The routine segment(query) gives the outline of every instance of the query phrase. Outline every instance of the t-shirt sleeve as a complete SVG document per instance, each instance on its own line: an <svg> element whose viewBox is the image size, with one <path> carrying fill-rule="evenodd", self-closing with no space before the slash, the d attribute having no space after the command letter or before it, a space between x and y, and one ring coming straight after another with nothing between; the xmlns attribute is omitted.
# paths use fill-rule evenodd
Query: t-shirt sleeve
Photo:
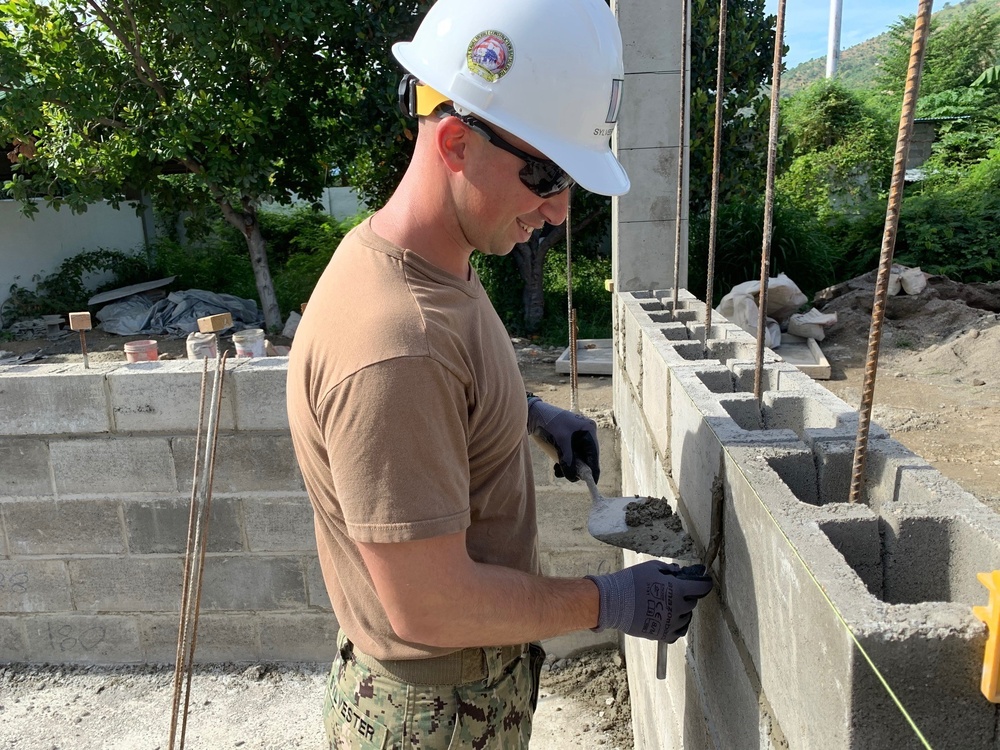
<svg viewBox="0 0 1000 750"><path fill-rule="evenodd" d="M468 402L464 385L457 376L431 357L419 356L386 360L362 369L335 387L321 402L318 416L325 438L335 493L350 537L359 542L389 543L422 539L463 531L470 525L468 438Z"/></svg>

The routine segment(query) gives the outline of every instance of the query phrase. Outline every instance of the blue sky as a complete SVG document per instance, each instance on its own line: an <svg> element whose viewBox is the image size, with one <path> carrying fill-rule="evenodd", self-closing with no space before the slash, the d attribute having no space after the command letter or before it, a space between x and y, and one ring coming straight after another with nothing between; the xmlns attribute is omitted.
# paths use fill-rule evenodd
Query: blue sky
<svg viewBox="0 0 1000 750"><path fill-rule="evenodd" d="M785 43L790 47L785 62L789 69L806 60L826 56L830 5L829 0L786 0ZM902 15L915 15L919 0L843 0L841 35L841 48L845 49L880 34ZM768 13L776 13L779 0L767 0L765 6ZM935 2L935 11L944 5Z"/></svg>

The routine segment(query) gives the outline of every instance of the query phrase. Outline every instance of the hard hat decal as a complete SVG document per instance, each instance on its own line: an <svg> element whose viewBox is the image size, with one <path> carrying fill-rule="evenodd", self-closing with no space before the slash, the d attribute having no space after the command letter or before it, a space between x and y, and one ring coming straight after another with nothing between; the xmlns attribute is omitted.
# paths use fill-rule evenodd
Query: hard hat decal
<svg viewBox="0 0 1000 750"><path fill-rule="evenodd" d="M621 104L621 92L624 81L621 79L613 79L612 86L611 99L607 116L606 123L614 124L618 121Z"/></svg>
<svg viewBox="0 0 1000 750"><path fill-rule="evenodd" d="M497 30L487 30L476 35L469 44L467 55L468 66L471 71L490 82L495 82L506 74L512 66L514 59L513 45L507 36Z"/></svg>

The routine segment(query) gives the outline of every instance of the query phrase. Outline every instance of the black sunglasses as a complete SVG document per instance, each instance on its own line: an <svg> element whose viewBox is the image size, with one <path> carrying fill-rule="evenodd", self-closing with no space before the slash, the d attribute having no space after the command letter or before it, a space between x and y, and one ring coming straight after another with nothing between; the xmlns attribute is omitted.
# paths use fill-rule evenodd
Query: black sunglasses
<svg viewBox="0 0 1000 750"><path fill-rule="evenodd" d="M450 106L444 105L439 108L442 113L455 117L488 140L492 145L517 157L526 163L519 173L521 183L540 198L547 198L558 194L573 186L576 181L553 161L533 156L517 148L505 140L481 120L472 115L460 115Z"/></svg>

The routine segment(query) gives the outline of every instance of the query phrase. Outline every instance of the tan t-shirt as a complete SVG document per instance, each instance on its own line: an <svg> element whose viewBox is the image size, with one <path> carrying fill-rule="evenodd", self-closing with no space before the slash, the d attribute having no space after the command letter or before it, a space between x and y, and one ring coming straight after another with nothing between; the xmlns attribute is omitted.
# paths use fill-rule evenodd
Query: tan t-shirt
<svg viewBox="0 0 1000 750"><path fill-rule="evenodd" d="M527 409L524 388L511 343L476 274L468 282L440 270L416 254L397 247L374 234L366 220L344 239L314 290L295 336L288 371L288 413L296 454L314 510L319 557L329 595L343 631L363 651L379 659L427 658L451 651L401 640L393 631L354 541L380 543L403 542L466 531L468 552L473 560L538 573L535 501L526 427Z"/></svg>

